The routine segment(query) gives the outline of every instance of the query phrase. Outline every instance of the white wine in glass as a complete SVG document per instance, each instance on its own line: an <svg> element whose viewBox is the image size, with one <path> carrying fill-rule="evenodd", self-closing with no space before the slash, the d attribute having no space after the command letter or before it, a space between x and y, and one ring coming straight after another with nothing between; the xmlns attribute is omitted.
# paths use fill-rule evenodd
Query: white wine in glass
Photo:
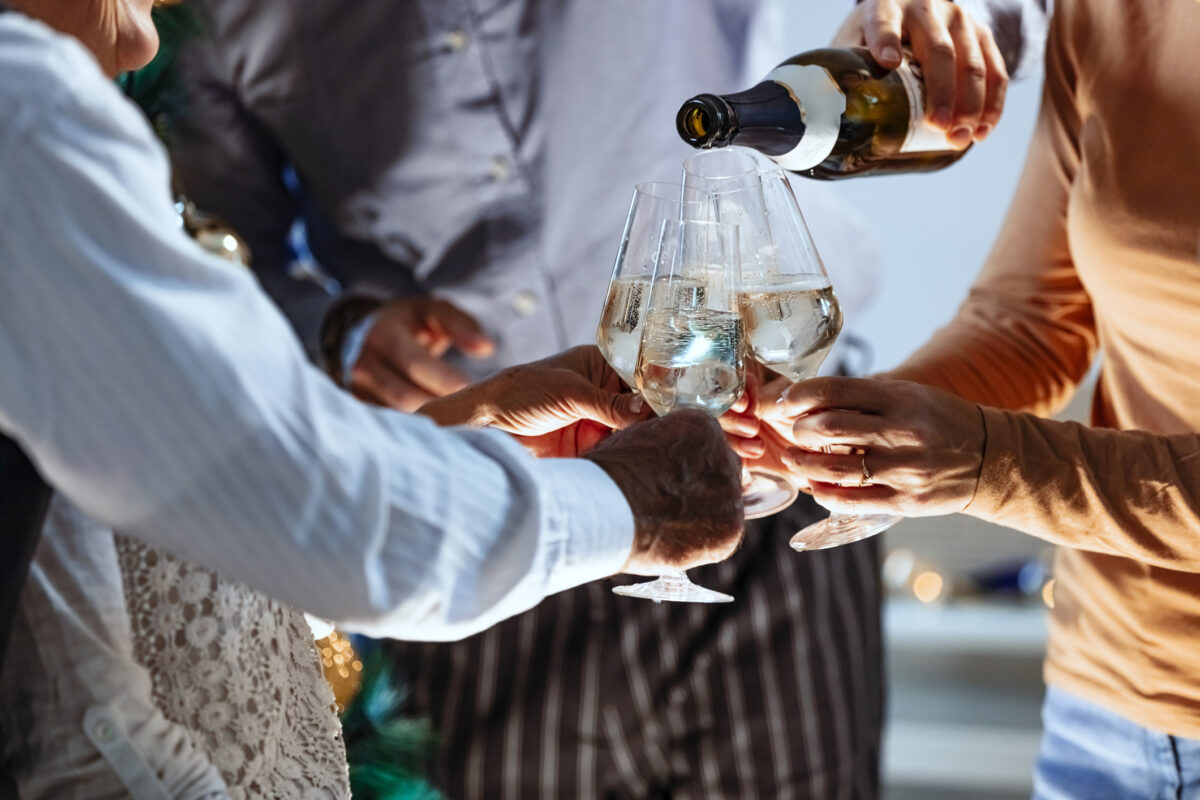
<svg viewBox="0 0 1200 800"><path fill-rule="evenodd" d="M684 207L691 204L706 204L712 202L708 193L671 183L645 182L636 185L614 265L612 277L596 335L596 343L606 360L628 386L636 388L635 371L642 338L642 328L661 238L663 221L680 219Z"/></svg>
<svg viewBox="0 0 1200 800"><path fill-rule="evenodd" d="M745 390L742 323L738 313L705 309L652 311L648 317L637 372L638 386L649 405L661 415L677 408L698 408L716 417L726 412Z"/></svg>
<svg viewBox="0 0 1200 800"><path fill-rule="evenodd" d="M642 339L642 325L646 301L649 295L650 281L647 276L614 277L610 284L600 323L597 329L597 345L609 364L629 387L636 386L635 372Z"/></svg>
<svg viewBox="0 0 1200 800"><path fill-rule="evenodd" d="M682 408L700 409L716 418L727 411L745 391L744 328L737 303L740 264L737 254L736 227L708 221L664 221L657 265L647 304L636 372L637 386L650 406L661 415ZM614 593L658 601L703 602L729 602L734 598L693 584L680 569L663 574L653 582L615 587Z"/></svg>
<svg viewBox="0 0 1200 800"><path fill-rule="evenodd" d="M764 277L753 286L744 286L739 293L739 306L743 317L749 346L760 364L794 381L815 377L843 327L841 310L828 278L822 275L785 275L775 274Z"/></svg>

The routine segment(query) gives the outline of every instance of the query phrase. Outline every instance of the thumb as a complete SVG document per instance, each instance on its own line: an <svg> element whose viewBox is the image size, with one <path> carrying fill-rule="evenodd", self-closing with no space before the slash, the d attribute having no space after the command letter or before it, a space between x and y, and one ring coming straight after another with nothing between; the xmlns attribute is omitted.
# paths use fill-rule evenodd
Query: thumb
<svg viewBox="0 0 1200 800"><path fill-rule="evenodd" d="M572 413L581 419L592 420L613 429L623 429L649 417L651 413L641 396L631 393L615 393L600 389L589 383L581 381L569 401Z"/></svg>
<svg viewBox="0 0 1200 800"><path fill-rule="evenodd" d="M495 352L495 343L484 331L478 322L470 315L445 300L433 299L427 313L427 323L445 335L462 352L473 357L487 357Z"/></svg>

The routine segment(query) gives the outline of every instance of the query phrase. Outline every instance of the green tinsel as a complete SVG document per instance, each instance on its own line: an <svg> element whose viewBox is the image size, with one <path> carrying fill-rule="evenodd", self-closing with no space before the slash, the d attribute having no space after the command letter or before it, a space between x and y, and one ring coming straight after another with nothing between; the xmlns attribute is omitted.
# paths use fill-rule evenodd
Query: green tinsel
<svg viewBox="0 0 1200 800"><path fill-rule="evenodd" d="M445 800L421 775L425 759L436 744L436 737L426 720L401 717L400 712L408 693L394 673L392 665L384 653L377 649L365 658L359 692L341 716L350 770L352 795L357 800Z"/></svg>

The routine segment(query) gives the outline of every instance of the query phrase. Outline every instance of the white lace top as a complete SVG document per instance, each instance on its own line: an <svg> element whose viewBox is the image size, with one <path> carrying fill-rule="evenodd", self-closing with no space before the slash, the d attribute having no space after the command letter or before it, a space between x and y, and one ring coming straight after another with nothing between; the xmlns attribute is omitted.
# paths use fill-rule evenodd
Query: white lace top
<svg viewBox="0 0 1200 800"><path fill-rule="evenodd" d="M187 730L198 750L207 753L237 800L324 800L350 797L345 749L331 689L324 679L310 629L302 614L243 586L130 539L116 538L134 638L135 656L152 676L155 698L166 717Z"/></svg>

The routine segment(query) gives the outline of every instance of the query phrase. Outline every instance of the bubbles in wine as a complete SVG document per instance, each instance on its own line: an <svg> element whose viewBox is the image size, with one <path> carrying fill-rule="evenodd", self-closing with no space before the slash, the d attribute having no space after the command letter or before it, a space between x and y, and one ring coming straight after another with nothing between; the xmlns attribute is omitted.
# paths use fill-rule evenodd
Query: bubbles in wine
<svg viewBox="0 0 1200 800"><path fill-rule="evenodd" d="M642 321L645 301L649 284L645 277L637 278L618 278L612 281L603 311L597 334L597 343L606 360L628 385L634 386L635 372L642 334Z"/></svg>

